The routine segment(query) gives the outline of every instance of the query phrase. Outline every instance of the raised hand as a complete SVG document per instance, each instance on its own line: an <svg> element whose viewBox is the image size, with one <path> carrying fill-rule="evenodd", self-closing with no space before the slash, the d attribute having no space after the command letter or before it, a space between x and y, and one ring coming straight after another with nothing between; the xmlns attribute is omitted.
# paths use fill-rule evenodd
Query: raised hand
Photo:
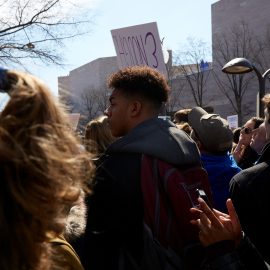
<svg viewBox="0 0 270 270"><path fill-rule="evenodd" d="M191 223L197 225L200 230L199 237L202 244L206 246L225 240L233 240L237 245L242 237L242 231L240 223L238 217L231 200L228 198L227 203L228 215L219 211L215 210L211 210L207 205L203 199L199 198L198 197L198 201L200 205L199 209L195 208L191 208L191 212L196 213L200 212L200 218L196 220L191 220Z"/></svg>

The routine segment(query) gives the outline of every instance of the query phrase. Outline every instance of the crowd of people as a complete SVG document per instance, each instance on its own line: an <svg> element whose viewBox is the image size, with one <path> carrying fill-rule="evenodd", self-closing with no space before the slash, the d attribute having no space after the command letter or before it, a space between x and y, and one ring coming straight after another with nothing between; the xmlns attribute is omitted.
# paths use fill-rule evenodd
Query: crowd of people
<svg viewBox="0 0 270 270"><path fill-rule="evenodd" d="M0 231L1 239L0 270L47 270L51 269L90 270L145 270L149 269L172 270L243 270L250 269L263 270L270 269L270 253L267 246L270 241L269 227L270 199L268 193L270 166L270 94L264 95L265 118L252 117L239 129L231 130L226 120L219 115L200 107L180 110L175 113L173 121L164 120L158 117L168 99L170 90L165 77L155 69L135 66L122 69L111 75L108 80L108 86L112 90L109 100L109 106L102 116L91 120L86 126L83 140L79 140L69 123L67 110L51 93L47 86L36 77L27 73L0 68L0 91L9 94L9 100L0 114L0 166L2 187L0 191ZM187 203L188 223L184 227L175 219L174 192L167 187L168 181L178 181ZM153 194L143 194L142 181L145 177L143 162L145 156L150 157L149 167L152 172L147 177L153 177ZM208 177L206 190L201 190L201 179L196 179L197 168ZM151 209L146 210L144 201L149 195L155 203ZM164 170L156 164L159 160L168 165ZM188 176L196 180L188 184ZM157 204L165 197L165 205ZM177 175L171 180L172 170ZM146 214L148 210L149 214L146 227Z"/></svg>

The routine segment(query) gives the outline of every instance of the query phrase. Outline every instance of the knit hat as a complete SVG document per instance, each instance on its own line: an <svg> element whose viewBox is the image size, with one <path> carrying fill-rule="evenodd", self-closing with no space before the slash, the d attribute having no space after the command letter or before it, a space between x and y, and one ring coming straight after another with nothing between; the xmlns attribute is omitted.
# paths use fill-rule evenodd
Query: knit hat
<svg viewBox="0 0 270 270"><path fill-rule="evenodd" d="M198 138L202 143L206 150L212 152L222 152L228 150L232 145L233 137L233 133L229 127L227 120L223 119L217 114L210 114L200 107L194 107L188 115L188 121L191 126L196 133Z"/></svg>

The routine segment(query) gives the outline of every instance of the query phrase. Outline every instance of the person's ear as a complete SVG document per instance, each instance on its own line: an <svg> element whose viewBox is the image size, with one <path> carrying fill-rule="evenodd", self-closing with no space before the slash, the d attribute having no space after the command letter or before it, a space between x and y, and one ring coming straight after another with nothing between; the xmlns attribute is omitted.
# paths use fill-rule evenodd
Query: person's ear
<svg viewBox="0 0 270 270"><path fill-rule="evenodd" d="M130 109L130 114L132 117L136 117L137 116L141 113L142 107L142 103L140 101L136 100L134 100L130 105L129 111Z"/></svg>

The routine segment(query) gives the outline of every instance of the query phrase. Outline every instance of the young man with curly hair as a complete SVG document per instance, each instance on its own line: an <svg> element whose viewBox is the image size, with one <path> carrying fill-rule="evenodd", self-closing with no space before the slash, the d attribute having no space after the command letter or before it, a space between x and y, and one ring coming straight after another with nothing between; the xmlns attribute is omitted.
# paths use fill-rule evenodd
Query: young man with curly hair
<svg viewBox="0 0 270 270"><path fill-rule="evenodd" d="M156 70L149 67L135 67L125 68L117 72L110 77L108 84L112 91L109 100L110 104L105 113L108 117L108 121L113 135L120 138L110 145L105 154L100 161L100 165L97 169L94 185L93 195L89 198L89 205L88 220L85 238L84 252L82 259L85 268L93 270L111 269L139 269L143 251L143 204L141 188L141 163L142 155L145 154L165 161L176 166L190 166L201 163L197 147L187 134L177 128L172 122L157 118L163 106L167 102L169 89L165 77ZM125 258L130 258L129 262L122 260L123 250L125 251Z"/></svg>

